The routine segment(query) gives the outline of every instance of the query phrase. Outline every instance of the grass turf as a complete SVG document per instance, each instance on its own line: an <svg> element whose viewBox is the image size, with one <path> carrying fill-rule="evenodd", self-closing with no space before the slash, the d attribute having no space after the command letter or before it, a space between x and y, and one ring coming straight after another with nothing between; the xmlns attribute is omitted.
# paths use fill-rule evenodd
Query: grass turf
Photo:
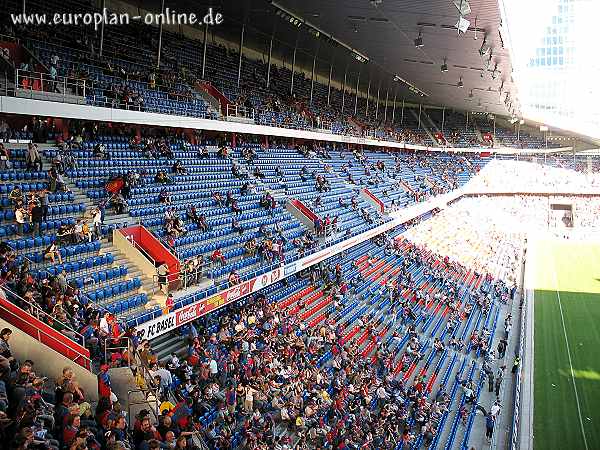
<svg viewBox="0 0 600 450"><path fill-rule="evenodd" d="M586 450L581 428L567 351L565 331L567 335L585 435L588 450L600 450L600 355L598 351L600 340L600 245L553 241L540 241L532 255L535 261L534 364L534 450ZM559 295L564 317L564 329L559 304Z"/></svg>

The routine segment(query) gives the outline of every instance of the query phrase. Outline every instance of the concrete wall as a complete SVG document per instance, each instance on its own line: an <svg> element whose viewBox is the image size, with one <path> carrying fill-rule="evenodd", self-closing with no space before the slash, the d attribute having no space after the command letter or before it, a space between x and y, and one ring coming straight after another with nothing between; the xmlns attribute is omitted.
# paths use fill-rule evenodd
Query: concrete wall
<svg viewBox="0 0 600 450"><path fill-rule="evenodd" d="M4 320L0 318L0 328L8 328L12 330L12 333L10 341L11 349L16 358L21 361L28 359L34 361L35 365L34 369L36 374L57 380L62 374L63 368L68 367L72 368L80 385L85 392L87 401L97 401L98 397L97 379L95 374L74 363L64 356L48 347Z"/></svg>

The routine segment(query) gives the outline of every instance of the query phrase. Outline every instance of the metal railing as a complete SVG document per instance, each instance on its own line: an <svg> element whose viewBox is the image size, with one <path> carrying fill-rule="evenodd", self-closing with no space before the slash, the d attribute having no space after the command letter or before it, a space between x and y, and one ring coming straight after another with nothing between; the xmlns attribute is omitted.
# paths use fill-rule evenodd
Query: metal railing
<svg viewBox="0 0 600 450"><path fill-rule="evenodd" d="M20 70L18 68L15 72L15 84L14 95L25 98L39 98L42 93L46 93L46 101L61 101L66 102L68 96L82 98L86 105L115 109L120 109L143 112L153 112L179 116L216 120L225 120L229 117L249 118L259 125L290 129L306 130L365 138L372 137L378 140L384 139L394 141L393 136L376 137L377 130L367 130L362 133L347 127L336 128L333 121L306 117L294 111L282 112L266 109L257 110L236 105L228 105L225 118L216 117L208 110L200 112L181 106L174 106L164 107L143 101L139 102L123 102L117 98L95 94L96 84L100 83L99 79L87 79L57 75L53 77L46 73ZM132 81L146 85L146 90L157 90L178 97L191 100L186 94L178 92L171 92L173 88L156 84L152 88L147 81L118 77L109 74L108 78L119 83L125 83ZM10 95L7 74L6 78L4 95ZM76 63L83 66L96 67L85 63ZM289 121L287 113L295 115ZM174 87L187 85L177 82ZM285 120L281 120L277 115L282 115ZM191 90L192 97L195 90Z"/></svg>
<svg viewBox="0 0 600 450"><path fill-rule="evenodd" d="M250 119L255 120L256 115L255 114L255 108L248 108L234 104L228 104L227 106L226 113L227 117L231 117L246 118Z"/></svg>
<svg viewBox="0 0 600 450"><path fill-rule="evenodd" d="M123 337L119 338L119 345L111 345L109 348L109 341L113 340L109 337L104 338L104 360L108 365L108 350L125 350L127 353L127 366L131 371L131 361L134 356L134 351L133 347L131 343L131 339L127 337ZM124 344L121 343L124 341Z"/></svg>
<svg viewBox="0 0 600 450"><path fill-rule="evenodd" d="M172 283L180 282L173 290L186 289L192 286L200 284L200 281L203 277L207 279L205 270L203 269L212 267L211 263L205 263L202 267L191 272L189 272L184 269L178 271L172 272L163 277L170 278L176 276L175 280L168 280L164 283L160 283L159 281L163 276L157 274L153 275L153 290L162 290L161 286L165 284L167 285L167 294L170 289Z"/></svg>
<svg viewBox="0 0 600 450"><path fill-rule="evenodd" d="M136 362L137 370L141 370L140 374L144 382L148 389L146 390L142 389L130 390L127 395L128 399L128 417L131 417L130 410L130 406L133 405L147 404L155 418L156 422L160 413L160 406L161 400L159 397L159 386L156 386L148 368L142 364L137 353L134 356ZM209 448L199 431L194 431L192 435L197 446L204 450L208 450ZM145 396L145 401L130 402L130 398L132 393L141 393ZM167 400L175 404L179 402L172 390L169 389ZM151 393L154 395L154 402L149 398Z"/></svg>
<svg viewBox="0 0 600 450"><path fill-rule="evenodd" d="M63 329L67 330L69 334L61 333L75 342L85 347L85 337L68 325L58 320L49 314L45 312L38 306L30 302L17 294L5 285L2 285L0 289L6 293L6 299L27 313L33 316L47 325L53 327L50 323L58 323ZM11 298L18 300L22 304L26 304L29 310L25 310L12 300Z"/></svg>
<svg viewBox="0 0 600 450"><path fill-rule="evenodd" d="M126 240L130 242L134 247L144 255L144 257L151 261L154 267L156 267L156 260L141 246L136 242L132 235L128 235L127 237L126 235Z"/></svg>
<svg viewBox="0 0 600 450"><path fill-rule="evenodd" d="M89 89L90 85L89 81L81 78L67 77L57 75L52 77L49 73L36 72L27 70L17 69L15 72L15 90L19 96L23 96L33 98L35 93L62 94L63 100L66 100L67 96L86 97L86 89Z"/></svg>
<svg viewBox="0 0 600 450"><path fill-rule="evenodd" d="M20 39L14 36L4 34L0 34L0 41L9 42L20 43Z"/></svg>
<svg viewBox="0 0 600 450"><path fill-rule="evenodd" d="M23 310L27 314L32 315L50 327L55 329L42 318L52 317L42 311L37 307L28 302L16 294L5 286L0 287L0 292L4 292L6 300L13 304L16 308L23 309L10 300L11 295L28 304L32 308L33 312ZM64 343L55 337L36 327L36 335L28 334L39 342L45 344L41 336L64 347ZM73 349L70 349L78 355L72 361L91 371L91 359ZM80 334L61 322L53 318L52 319L53 322L57 322L67 329L79 339L81 340L81 345L85 348L85 338ZM9 309L0 304L0 309L5 314L19 320L24 320L24 318L19 316ZM60 332L61 334L79 344L79 342L63 332Z"/></svg>
<svg viewBox="0 0 600 450"><path fill-rule="evenodd" d="M154 389L155 390L149 389L146 390L142 389L135 389L127 391L127 407L128 411L127 416L131 422L132 417L131 412L131 407L137 405L145 405L150 406L150 411L153 415L156 421L158 421L159 409L158 388ZM143 394L144 400L138 401L132 401L131 397L133 393L138 393ZM147 398L151 395L149 394L154 394L155 400L153 402ZM130 427L133 427L133 425L130 421ZM153 408L151 403L155 403Z"/></svg>

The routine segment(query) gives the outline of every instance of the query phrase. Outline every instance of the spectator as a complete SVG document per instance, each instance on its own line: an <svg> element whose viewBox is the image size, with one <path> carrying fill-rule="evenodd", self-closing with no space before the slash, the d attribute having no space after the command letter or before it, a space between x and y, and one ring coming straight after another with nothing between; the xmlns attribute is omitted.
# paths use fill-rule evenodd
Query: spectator
<svg viewBox="0 0 600 450"><path fill-rule="evenodd" d="M213 264L214 263L219 262L220 266L225 266L226 264L226 259L222 252L220 248L217 247L213 252L211 256L211 260Z"/></svg>
<svg viewBox="0 0 600 450"><path fill-rule="evenodd" d="M43 165L41 157L38 150L37 144L29 143L28 148L26 155L26 162L28 170L36 170L41 173Z"/></svg>
<svg viewBox="0 0 600 450"><path fill-rule="evenodd" d="M17 226L17 235L19 236L23 236L24 232L24 226L28 221L28 215L27 211L24 207L20 207L15 210L15 219Z"/></svg>
<svg viewBox="0 0 600 450"><path fill-rule="evenodd" d="M4 144L0 143L0 170L6 170L11 168L12 166L10 160L10 155L9 150L5 148Z"/></svg>

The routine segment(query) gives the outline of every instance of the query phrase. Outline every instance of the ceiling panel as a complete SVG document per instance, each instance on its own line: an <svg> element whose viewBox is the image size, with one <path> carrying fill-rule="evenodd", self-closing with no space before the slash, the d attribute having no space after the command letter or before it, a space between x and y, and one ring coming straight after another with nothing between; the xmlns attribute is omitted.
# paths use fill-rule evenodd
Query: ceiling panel
<svg viewBox="0 0 600 450"><path fill-rule="evenodd" d="M269 0L183 0L175 3L195 11L201 11L210 6L222 11L229 29L241 26L244 21L253 31L246 45L263 48L274 29L279 51L291 55L294 45L298 40L298 63L306 67L312 66L312 56L319 45L317 70L324 76L328 75L327 66L334 61L334 77L341 82L347 63L349 76L355 83L357 71L361 72L361 86L364 91L370 78L373 87L382 84L382 89L398 90L398 99L465 110L486 111L507 116L509 111L498 91L503 81L503 93L510 92L513 99L517 95L511 79L511 66L509 54L502 46L498 30L501 20L497 0L470 0L471 12L467 17L473 27L481 30L459 35L453 27L459 16L452 0L276 0L281 6L342 42L368 56L370 60L368 64L362 64L348 57L349 53L346 49L335 47L321 39L320 43L302 27L298 29L275 15L275 9ZM393 81L394 75L399 75L429 95L424 100ZM492 49L492 58L488 65L489 54L483 59L479 53L485 34L487 43ZM417 49L413 42L421 30L424 45ZM440 68L446 59L449 71L442 74ZM456 87L462 76L463 88ZM494 66L498 70L492 78Z"/></svg>

